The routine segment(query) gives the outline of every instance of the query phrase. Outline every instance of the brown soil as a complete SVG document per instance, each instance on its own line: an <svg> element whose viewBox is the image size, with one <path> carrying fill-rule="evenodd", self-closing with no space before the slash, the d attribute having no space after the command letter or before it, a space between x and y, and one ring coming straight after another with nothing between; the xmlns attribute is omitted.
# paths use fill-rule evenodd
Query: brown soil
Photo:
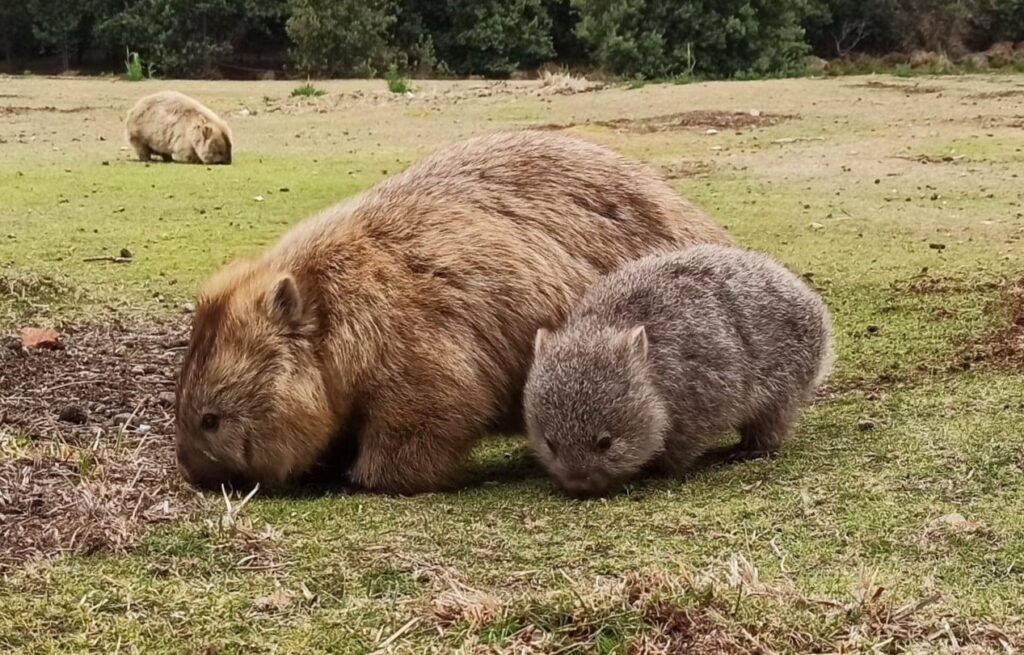
<svg viewBox="0 0 1024 655"><path fill-rule="evenodd" d="M669 180L699 178L706 177L713 169L713 165L709 162L697 160L685 160L662 164L660 168L664 176Z"/></svg>
<svg viewBox="0 0 1024 655"><path fill-rule="evenodd" d="M197 497L181 482L174 465L172 412L174 376L186 341L183 324L144 328L116 325L63 331L63 350L26 351L12 338L0 350L0 505L0 571L32 559L68 552L86 553L102 549L121 549L131 544L147 526L177 518L194 509Z"/></svg>
<svg viewBox="0 0 1024 655"><path fill-rule="evenodd" d="M1007 286L995 311L1006 318L1004 326L990 335L968 344L960 353L955 368L966 369L979 364L986 364L1019 370L1024 369L1024 277Z"/></svg>
<svg viewBox="0 0 1024 655"><path fill-rule="evenodd" d="M794 115L771 114L754 114L746 112L704 111L691 111L638 119L622 118L596 122L595 124L618 131L637 133L663 132L687 129L705 129L734 130L773 126L785 121L800 118Z"/></svg>
<svg viewBox="0 0 1024 655"><path fill-rule="evenodd" d="M28 107L30 106L6 106L0 105L0 115L19 115L34 112L57 113L75 113L92 111L109 108L90 106L85 106L66 108L59 108L52 106Z"/></svg>
<svg viewBox="0 0 1024 655"><path fill-rule="evenodd" d="M869 81L865 83L854 85L861 88L881 89L897 91L909 94L938 94L944 91L942 87L930 85L916 84L905 84L876 81Z"/></svg>

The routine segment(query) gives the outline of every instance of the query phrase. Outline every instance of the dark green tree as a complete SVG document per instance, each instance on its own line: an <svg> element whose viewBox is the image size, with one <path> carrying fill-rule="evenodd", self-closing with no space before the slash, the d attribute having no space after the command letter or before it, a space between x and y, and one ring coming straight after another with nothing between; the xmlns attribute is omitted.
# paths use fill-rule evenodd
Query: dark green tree
<svg viewBox="0 0 1024 655"><path fill-rule="evenodd" d="M395 56L388 38L396 19L396 8L393 0L291 0L291 13L286 25L287 33L293 42L292 58L298 70L307 75L324 76L352 75L370 77L387 68Z"/></svg>
<svg viewBox="0 0 1024 655"><path fill-rule="evenodd" d="M31 0L28 7L32 20L32 30L39 43L56 51L61 56L62 70L68 70L70 66L70 55L78 51L81 35L80 28L87 13L88 5L80 0Z"/></svg>
<svg viewBox="0 0 1024 655"><path fill-rule="evenodd" d="M690 72L713 77L724 77L743 73L759 74L783 73L797 67L807 50L802 22L811 8L808 0L722 0L714 3L697 0L572 0L581 17L576 32L587 45L596 64L615 73L656 77Z"/></svg>

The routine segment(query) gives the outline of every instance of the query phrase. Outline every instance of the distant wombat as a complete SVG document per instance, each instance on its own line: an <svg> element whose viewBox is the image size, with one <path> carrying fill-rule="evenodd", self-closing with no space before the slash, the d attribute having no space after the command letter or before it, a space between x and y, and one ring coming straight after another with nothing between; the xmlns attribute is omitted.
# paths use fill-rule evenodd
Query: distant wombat
<svg viewBox="0 0 1024 655"><path fill-rule="evenodd" d="M179 468L198 486L213 486L225 481L281 483L306 473L328 474L366 488L395 492L431 490L451 485L477 438L490 428L521 426L521 396L537 327L561 320L574 302L599 276L632 258L697 242L730 242L724 232L648 170L604 148L556 133L523 131L475 138L442 150L363 193L296 226L262 257L232 264L207 283L199 296L190 343L180 375L176 407Z"/></svg>
<svg viewBox="0 0 1024 655"><path fill-rule="evenodd" d="M786 436L798 413L831 368L830 322L825 304L800 279L765 255L722 246L698 246L675 253L649 256L626 265L600 280L577 304L562 327L553 333L541 328L535 338L535 358L525 389L526 420L534 451L562 489L577 495L602 494L650 467L679 473L707 450L714 438L734 428L742 435L737 454L755 456L776 450Z"/></svg>
<svg viewBox="0 0 1024 655"><path fill-rule="evenodd" d="M220 164L230 164L232 157L232 135L228 125L213 112L192 98L174 91L163 91L144 97L129 111L126 121L126 131L129 141L142 161L149 161L153 155L158 155L165 161L177 161L187 163Z"/></svg>

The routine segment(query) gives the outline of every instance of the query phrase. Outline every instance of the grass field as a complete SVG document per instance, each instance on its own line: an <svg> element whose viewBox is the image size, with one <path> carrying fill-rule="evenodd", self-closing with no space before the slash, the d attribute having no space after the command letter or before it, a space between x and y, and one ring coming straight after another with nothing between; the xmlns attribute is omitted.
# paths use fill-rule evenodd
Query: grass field
<svg viewBox="0 0 1024 655"><path fill-rule="evenodd" d="M391 96L382 82L318 82L326 96L291 99L292 83L186 82L0 78L0 335L15 337L23 326L57 327L67 348L52 353L0 348L0 649L14 653L551 653L1018 652L1024 648L1024 244L1024 77L976 76L910 80L884 77L645 86L559 96L534 83L416 82L413 97ZM199 282L231 257L260 250L303 216L365 188L445 143L496 129L531 125L572 131L649 162L749 247L767 251L813 282L833 311L839 359L835 374L787 448L774 460L703 467L685 480L638 483L616 498L580 503L557 495L517 437L487 439L475 456L467 489L405 498L316 493L225 499L189 491L174 472L169 397L188 324L187 307ZM137 96L169 86L195 96L226 117L237 136L233 166L215 167L135 163L123 143L122 116ZM73 422L57 420L71 406L86 414ZM128 264L93 259L131 251Z"/></svg>

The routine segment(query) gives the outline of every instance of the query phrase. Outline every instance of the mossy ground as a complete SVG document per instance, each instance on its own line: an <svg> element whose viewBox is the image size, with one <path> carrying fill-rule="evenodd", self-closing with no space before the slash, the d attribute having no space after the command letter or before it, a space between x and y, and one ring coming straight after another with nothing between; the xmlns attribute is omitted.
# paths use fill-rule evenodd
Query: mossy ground
<svg viewBox="0 0 1024 655"><path fill-rule="evenodd" d="M1013 288L1021 278L1021 142L1008 92L1021 85L1015 76L929 78L942 92L900 93L860 78L646 86L550 97L528 84L418 83L416 98L394 97L381 83L323 82L323 98L289 99L289 83L119 83L95 80L4 79L0 132L0 323L5 333L26 324L83 325L120 318L156 322L172 320L203 278L233 256L259 251L301 217L365 188L445 142L499 128L557 123L664 168L698 172L672 181L748 246L767 251L811 280L833 311L839 358L834 377L783 453L773 460L703 467L686 480L640 482L619 498L575 502L556 495L517 437L488 438L476 454L467 488L456 493L397 498L368 495L257 496L225 525L221 499L208 497L199 516L152 530L128 551L64 556L8 570L0 590L0 648L14 652L410 652L584 653L901 651L1024 648L1024 397L1019 358L985 359L986 345L1014 330ZM206 101L232 123L238 144L231 167L138 164L121 149L121 117L135 96L170 86ZM712 124L648 132L602 127L598 123L698 111L792 116L772 126L717 130ZM83 261L131 249L131 264Z"/></svg>

